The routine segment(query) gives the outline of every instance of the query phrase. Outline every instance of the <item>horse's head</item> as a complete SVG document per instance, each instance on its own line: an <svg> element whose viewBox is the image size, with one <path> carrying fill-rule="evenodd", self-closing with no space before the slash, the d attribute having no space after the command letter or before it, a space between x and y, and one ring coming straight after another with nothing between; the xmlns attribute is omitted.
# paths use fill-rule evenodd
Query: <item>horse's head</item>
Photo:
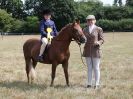
<svg viewBox="0 0 133 99"><path fill-rule="evenodd" d="M83 43L85 43L87 40L80 25L80 21L78 20L76 20L72 25L72 29L73 33L72 31L72 37L78 44Z"/></svg>

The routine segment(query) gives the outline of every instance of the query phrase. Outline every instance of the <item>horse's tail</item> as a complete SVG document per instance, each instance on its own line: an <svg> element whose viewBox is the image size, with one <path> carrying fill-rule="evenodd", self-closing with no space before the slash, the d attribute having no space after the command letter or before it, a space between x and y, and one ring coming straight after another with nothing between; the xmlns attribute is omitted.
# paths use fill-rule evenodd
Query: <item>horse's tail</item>
<svg viewBox="0 0 133 99"><path fill-rule="evenodd" d="M25 67L28 81L28 83L32 82L35 78L36 77L35 68L36 63L34 62L31 56L31 50L29 46L29 42L27 41L26 41L23 46L23 51L25 60L26 68Z"/></svg>

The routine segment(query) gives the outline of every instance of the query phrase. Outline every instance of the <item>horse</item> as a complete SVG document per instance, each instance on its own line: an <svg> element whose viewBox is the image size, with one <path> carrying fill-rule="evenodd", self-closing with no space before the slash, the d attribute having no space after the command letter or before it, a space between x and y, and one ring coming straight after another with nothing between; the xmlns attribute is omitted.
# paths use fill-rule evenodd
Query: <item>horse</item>
<svg viewBox="0 0 133 99"><path fill-rule="evenodd" d="M79 21L75 21L75 22L67 24L65 27L64 26L55 38L54 37L50 45L44 53L44 61L40 63L48 64L52 64L51 82L50 86L53 86L54 82L55 75L56 73L56 69L57 65L62 64L62 65L64 72L66 81L66 85L69 86L68 66L68 62L70 55L69 46L71 42L73 39L79 44L84 43L86 42L86 38L83 32L81 26L80 28L80 23ZM39 54L41 43L42 42L38 39L32 38L33 39L29 39L24 43L23 47L23 51L25 60L26 67L26 71L28 82L28 83L32 83L36 76L35 73L35 68L37 64L38 61L37 58Z"/></svg>

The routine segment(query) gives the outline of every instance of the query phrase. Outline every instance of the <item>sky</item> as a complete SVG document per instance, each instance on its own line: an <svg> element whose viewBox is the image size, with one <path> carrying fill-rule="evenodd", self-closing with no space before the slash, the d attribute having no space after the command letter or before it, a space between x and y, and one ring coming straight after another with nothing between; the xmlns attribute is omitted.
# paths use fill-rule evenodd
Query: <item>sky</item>
<svg viewBox="0 0 133 99"><path fill-rule="evenodd" d="M108 5L109 4L109 5L112 5L114 0L99 0L99 1L102 1L104 5ZM126 0L122 0L123 4L125 4L125 2ZM25 0L22 0L22 1L25 1ZM78 1L78 0L75 0L75 1ZM81 1L79 0L79 1Z"/></svg>
<svg viewBox="0 0 133 99"><path fill-rule="evenodd" d="M110 4L111 6L113 4L114 0L99 0L102 1L104 5ZM123 4L125 4L125 1L127 0L122 0Z"/></svg>

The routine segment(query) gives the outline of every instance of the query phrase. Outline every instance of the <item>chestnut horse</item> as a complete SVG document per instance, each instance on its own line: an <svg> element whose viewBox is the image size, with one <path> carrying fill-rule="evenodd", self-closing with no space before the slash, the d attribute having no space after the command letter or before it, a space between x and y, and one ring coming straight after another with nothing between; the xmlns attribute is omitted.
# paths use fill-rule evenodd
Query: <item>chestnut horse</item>
<svg viewBox="0 0 133 99"><path fill-rule="evenodd" d="M74 23L66 25L64 28L62 28L58 35L52 40L51 44L48 48L46 52L45 54L44 52L45 58L44 56L44 61L41 63L48 64L52 64L52 71L51 78L52 78L51 82L51 86L53 86L54 79L55 77L56 69L57 65L62 64L62 65L64 72L66 80L66 84L69 86L68 68L68 62L70 54L69 50L69 46L73 38L76 42L81 43L85 43L86 38L83 33L82 28L81 29L79 21L75 21ZM35 68L37 64L37 58L39 54L41 44L39 39L30 39L26 41L23 46L23 50L26 64L26 70L28 81L28 83L32 82L34 80L35 74Z"/></svg>

